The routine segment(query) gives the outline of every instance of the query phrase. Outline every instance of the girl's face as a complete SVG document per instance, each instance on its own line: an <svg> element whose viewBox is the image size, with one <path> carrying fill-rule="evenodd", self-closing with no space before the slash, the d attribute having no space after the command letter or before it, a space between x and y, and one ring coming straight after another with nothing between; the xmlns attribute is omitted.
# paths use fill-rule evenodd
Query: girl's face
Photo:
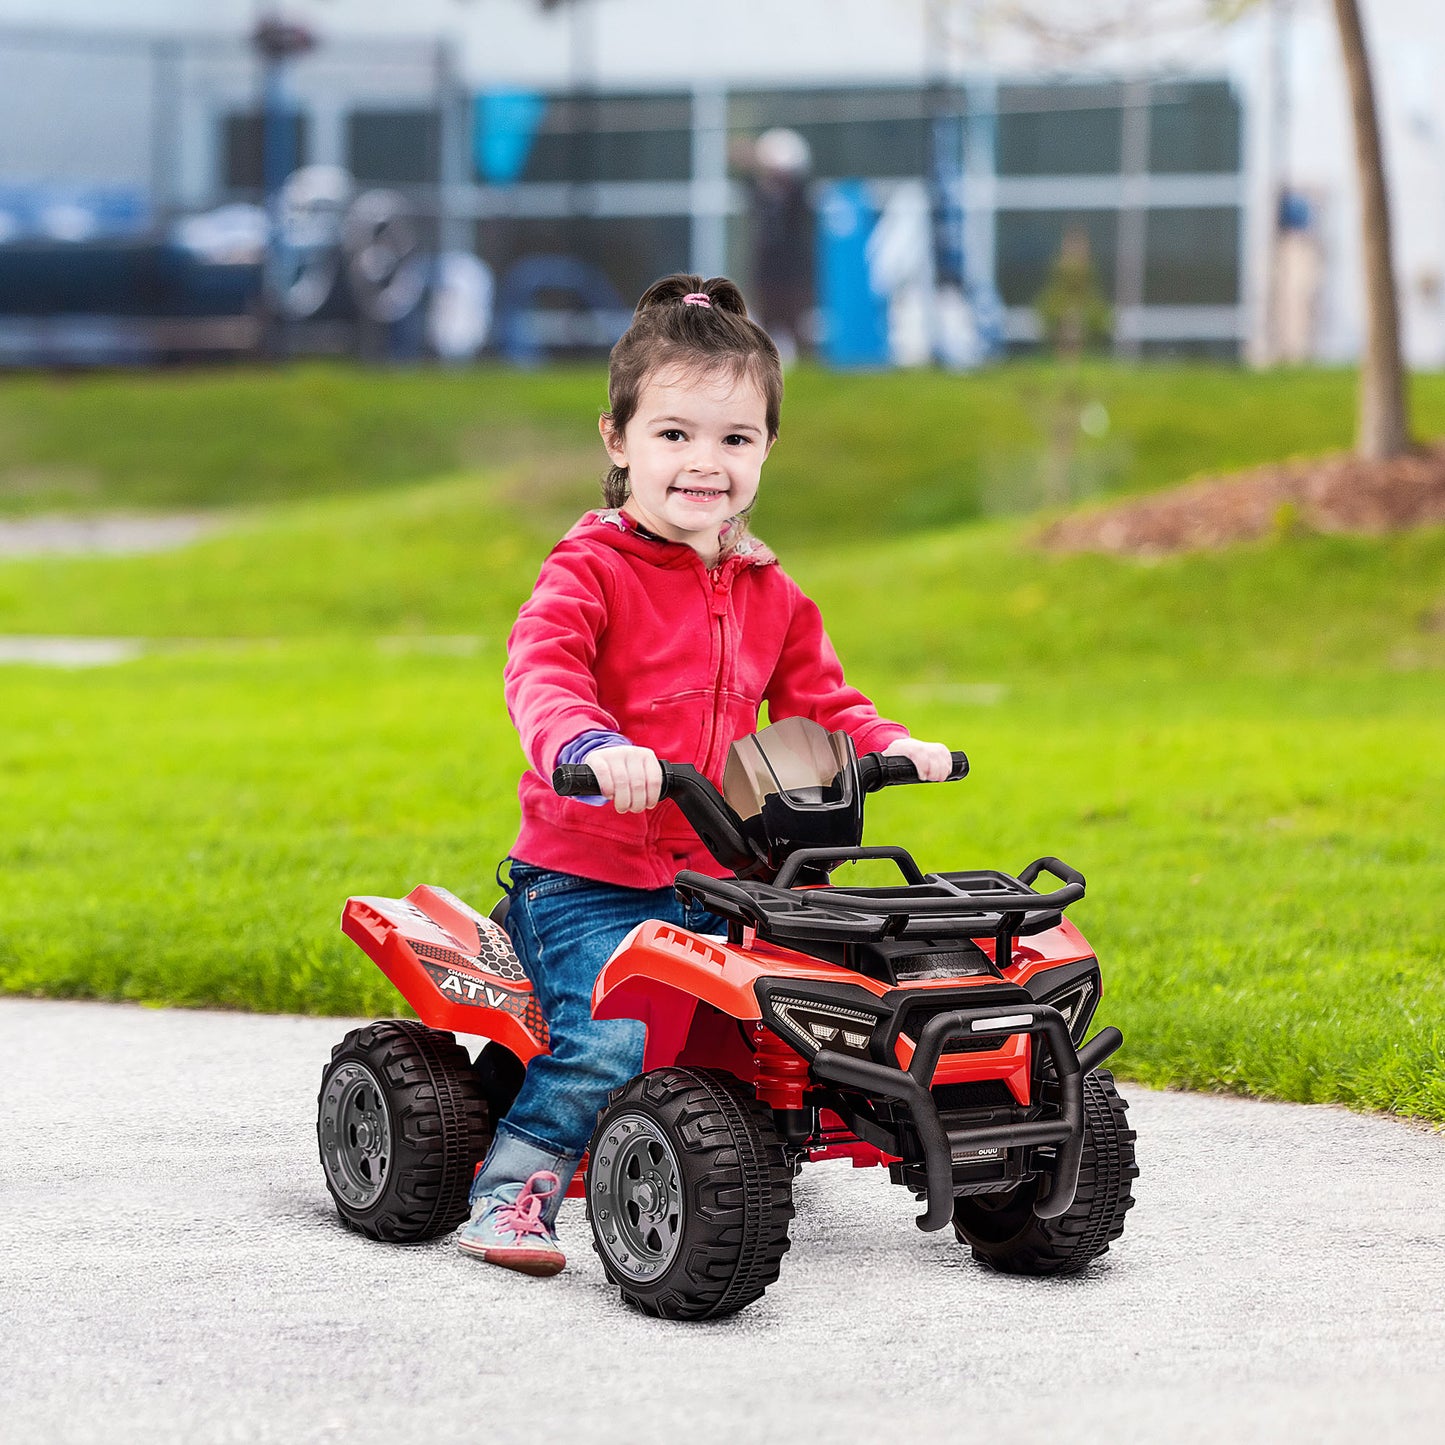
<svg viewBox="0 0 1445 1445"><path fill-rule="evenodd" d="M750 377L721 370L694 376L664 373L647 378L634 415L619 436L605 417L601 419L601 437L614 464L628 469L630 495L624 508L633 518L661 536L690 545L710 564L719 552L718 532L726 520L749 506L757 493L761 467L773 444L766 431L766 404L761 390Z"/></svg>

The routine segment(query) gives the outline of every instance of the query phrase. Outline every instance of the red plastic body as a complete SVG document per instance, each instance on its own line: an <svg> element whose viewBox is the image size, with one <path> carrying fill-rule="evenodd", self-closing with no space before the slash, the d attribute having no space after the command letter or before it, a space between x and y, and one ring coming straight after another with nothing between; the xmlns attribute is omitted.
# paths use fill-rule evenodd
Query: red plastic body
<svg viewBox="0 0 1445 1445"><path fill-rule="evenodd" d="M807 1060L762 1023L753 985L761 978L839 981L881 996L896 989L852 971L756 938L749 929L738 946L661 921L648 921L624 939L597 978L592 1007L597 1018L636 1018L646 1026L644 1070L672 1064L724 1069L752 1086L761 1100L777 1110L803 1108L809 1083ZM341 928L379 965L423 1022L432 1027L498 1041L525 1063L549 1047L546 1022L504 930L442 888L420 886L402 900L358 896L347 901ZM1020 1104L1030 1103L1031 1040L1023 1034L1009 1037L999 1049L942 1055L931 1083L1001 1080ZM1003 978L1020 985L1046 970L1093 956L1075 925L1065 919L1058 927L1016 942ZM823 1110L821 1143L808 1150L809 1159L850 1158L856 1167L890 1163L892 1158L849 1133L838 1118ZM997 980L990 974L899 985L909 991L987 987ZM899 1066L908 1066L915 1040L900 1033L896 1048ZM993 941L981 938L978 945L992 958ZM581 1192L581 1170L570 1193Z"/></svg>
<svg viewBox="0 0 1445 1445"><path fill-rule="evenodd" d="M444 889L422 885L400 900L375 897L348 898L341 920L342 931L375 961L425 1024L435 1028L492 1039L510 1049L524 1063L548 1049L548 1031L531 984L518 964L506 932Z"/></svg>

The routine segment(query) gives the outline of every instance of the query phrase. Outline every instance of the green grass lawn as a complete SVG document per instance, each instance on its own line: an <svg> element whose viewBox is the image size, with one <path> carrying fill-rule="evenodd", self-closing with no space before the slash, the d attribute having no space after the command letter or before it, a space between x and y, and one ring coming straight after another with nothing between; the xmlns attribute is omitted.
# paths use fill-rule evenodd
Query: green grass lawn
<svg viewBox="0 0 1445 1445"><path fill-rule="evenodd" d="M918 732L970 750L975 774L960 786L890 791L871 804L869 840L907 843L927 867L1015 866L1055 852L1089 875L1090 896L1073 911L1105 966L1104 1020L1127 1032L1120 1071L1146 1080L1385 1108L1445 1121L1445 530L1383 540L1299 537L1151 565L1037 554L1025 519L949 520L967 488L930 503L981 457L1028 458L1026 396L1057 396L1065 383L1042 367L972 378L791 378L786 438L766 471L757 527L820 602L854 679ZM12 510L103 503L237 507L220 535L175 553L140 558L46 559L0 564L0 632L145 636L152 647L138 662L78 672L1 667L0 990L312 1012L392 1013L396 994L335 926L344 896L439 881L483 906L496 895L491 871L513 836L519 753L499 695L506 630L565 509L586 504L590 458L561 438L600 398L595 373L377 378L318 369L282 375L7 382L0 390L0 466ZM1089 394L1108 397L1115 491L1149 487L1180 473L1334 445L1349 422L1347 377L1262 377L1202 369L1090 373ZM287 441L248 484L244 433L280 417ZM171 429L215 405L216 424L188 456ZM490 390L500 422L476 422L465 388ZM491 426L495 455L455 450ZM317 395L343 398L323 426ZM825 457L816 474L800 464L805 447ZM1445 419L1445 386L1424 386Z"/></svg>

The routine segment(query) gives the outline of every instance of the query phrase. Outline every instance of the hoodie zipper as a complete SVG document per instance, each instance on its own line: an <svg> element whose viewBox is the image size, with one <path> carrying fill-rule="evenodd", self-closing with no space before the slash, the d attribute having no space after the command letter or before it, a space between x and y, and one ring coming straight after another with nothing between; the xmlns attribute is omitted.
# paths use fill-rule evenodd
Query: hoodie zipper
<svg viewBox="0 0 1445 1445"><path fill-rule="evenodd" d="M710 775L714 766L713 752L716 742L719 715L721 711L728 659L726 614L731 585L735 579L739 558L730 557L721 564L716 578L704 567L705 577L709 590L710 613L718 627L718 665L714 689L714 699L708 722L707 740L704 752L704 773Z"/></svg>

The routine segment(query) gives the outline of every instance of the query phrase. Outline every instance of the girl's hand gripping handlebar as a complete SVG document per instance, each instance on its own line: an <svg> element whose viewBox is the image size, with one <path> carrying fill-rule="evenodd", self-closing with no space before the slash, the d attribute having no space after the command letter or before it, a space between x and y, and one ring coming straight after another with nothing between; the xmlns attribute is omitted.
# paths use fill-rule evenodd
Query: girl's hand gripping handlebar
<svg viewBox="0 0 1445 1445"><path fill-rule="evenodd" d="M921 782L913 760L902 756L871 753L859 758L859 778L864 792L873 792L883 787ZM952 754L953 765L945 782L963 779L969 772L969 760L964 752L955 750Z"/></svg>
<svg viewBox="0 0 1445 1445"><path fill-rule="evenodd" d="M739 818L708 780L691 765L667 763L659 760L662 778L659 800L673 798L706 847L721 864L736 871L756 869L759 856L744 838ZM591 796L599 793L598 780L591 766L582 763L560 765L553 771L552 784L555 792L562 796Z"/></svg>
<svg viewBox="0 0 1445 1445"><path fill-rule="evenodd" d="M912 761L905 757L871 753L858 759L860 782L866 793L888 786L919 783L920 779ZM552 776L553 789L561 796L595 796L601 791L597 777L590 765L584 764L558 765ZM694 785L689 791L705 790L716 798L716 791L691 767L660 762L662 781L659 800L669 798L680 776L691 775L687 780ZM964 751L952 751L953 765L947 781L961 780L969 773L970 763Z"/></svg>

